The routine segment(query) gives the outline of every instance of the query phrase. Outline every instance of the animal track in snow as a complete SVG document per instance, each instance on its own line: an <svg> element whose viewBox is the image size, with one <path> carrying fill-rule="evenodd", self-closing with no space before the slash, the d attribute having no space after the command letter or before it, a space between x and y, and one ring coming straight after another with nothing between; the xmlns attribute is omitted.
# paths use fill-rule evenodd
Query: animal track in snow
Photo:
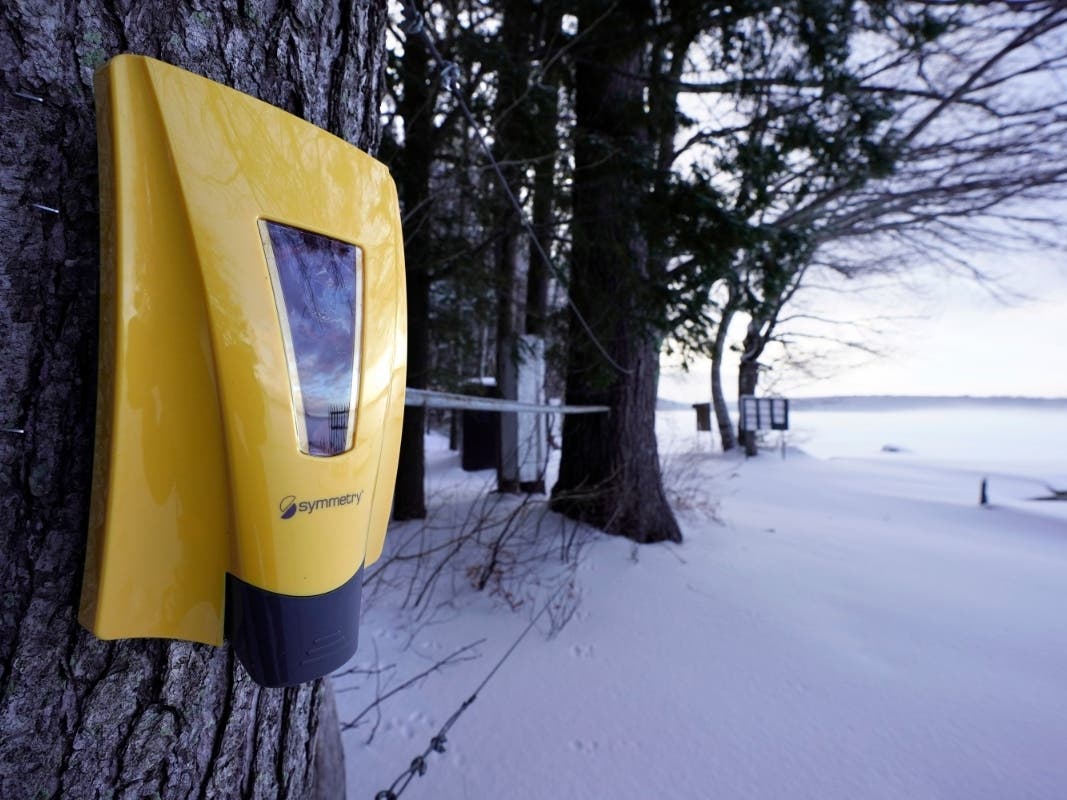
<svg viewBox="0 0 1067 800"><path fill-rule="evenodd" d="M591 644L581 645L583 644L577 644L570 647L571 655L577 658L589 659L595 657L595 647Z"/></svg>
<svg viewBox="0 0 1067 800"><path fill-rule="evenodd" d="M596 740L587 741L580 739L575 739L570 742L570 749L575 752L580 753L596 753L599 749L600 745Z"/></svg>
<svg viewBox="0 0 1067 800"><path fill-rule="evenodd" d="M386 731L395 730L409 740L425 737L427 731L434 728L434 720L422 711L414 711L405 718L394 718L388 721L385 726Z"/></svg>

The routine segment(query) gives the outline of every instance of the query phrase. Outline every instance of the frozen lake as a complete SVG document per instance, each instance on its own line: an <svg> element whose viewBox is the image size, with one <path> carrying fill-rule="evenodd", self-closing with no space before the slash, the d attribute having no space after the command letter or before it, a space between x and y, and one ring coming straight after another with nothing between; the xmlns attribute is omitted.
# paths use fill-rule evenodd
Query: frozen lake
<svg viewBox="0 0 1067 800"><path fill-rule="evenodd" d="M933 463L995 473L1006 472L1067 484L1067 401L988 400L974 399L920 401L901 398L831 398L823 400L793 400L786 443L818 458L875 458ZM661 441L664 449L688 449L683 442L688 439L705 448L718 447L717 431L713 445L709 434L695 432L695 414L689 409L660 412ZM766 444L778 444L778 432L765 433ZM883 447L896 448L896 452L883 451Z"/></svg>

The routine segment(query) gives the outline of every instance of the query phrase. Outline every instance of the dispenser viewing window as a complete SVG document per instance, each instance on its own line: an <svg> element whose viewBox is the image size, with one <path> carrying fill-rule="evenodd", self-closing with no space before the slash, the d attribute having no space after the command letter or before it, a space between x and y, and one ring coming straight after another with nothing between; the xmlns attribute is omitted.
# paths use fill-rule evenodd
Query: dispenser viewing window
<svg viewBox="0 0 1067 800"><path fill-rule="evenodd" d="M261 219L260 227L286 352L293 403L294 422L301 451L316 456L332 456L352 449L358 390L360 325L361 321L362 252L359 246Z"/></svg>
<svg viewBox="0 0 1067 800"><path fill-rule="evenodd" d="M99 638L166 637L221 645L226 638L253 679L266 686L290 685L320 677L342 665L356 650L363 569L381 554L395 483L405 390L406 312L402 239L395 186L385 166L339 138L259 100L150 58L126 55L113 59L96 74L101 209L100 357L92 501L80 619Z"/></svg>

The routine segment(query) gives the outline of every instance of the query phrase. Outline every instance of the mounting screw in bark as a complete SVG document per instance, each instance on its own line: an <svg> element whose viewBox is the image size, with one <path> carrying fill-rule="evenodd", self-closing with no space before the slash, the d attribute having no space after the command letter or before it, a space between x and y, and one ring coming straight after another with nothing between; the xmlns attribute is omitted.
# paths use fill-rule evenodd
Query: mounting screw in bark
<svg viewBox="0 0 1067 800"><path fill-rule="evenodd" d="M44 104L44 98L40 96L14 89L13 94L18 97L32 101L40 104Z"/></svg>
<svg viewBox="0 0 1067 800"><path fill-rule="evenodd" d="M988 506L988 498L987 489L988 479L984 477L981 482L980 489L980 506Z"/></svg>
<svg viewBox="0 0 1067 800"><path fill-rule="evenodd" d="M58 209L53 207L38 203L31 203L32 207L45 212L57 215L60 213Z"/></svg>

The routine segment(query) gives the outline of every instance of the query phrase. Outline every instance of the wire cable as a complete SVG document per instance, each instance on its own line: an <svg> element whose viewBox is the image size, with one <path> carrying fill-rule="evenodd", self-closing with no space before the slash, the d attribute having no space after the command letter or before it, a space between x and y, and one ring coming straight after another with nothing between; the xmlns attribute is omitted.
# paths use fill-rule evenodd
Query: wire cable
<svg viewBox="0 0 1067 800"><path fill-rule="evenodd" d="M397 800L415 777L420 777L426 774L428 767L427 760L432 752L445 753L446 735L459 718L477 699L480 693L506 662L560 594L569 584L565 582L558 587L507 650L469 696L445 722L423 752L414 758L408 768L397 777L389 788L380 791L375 794L375 800Z"/></svg>

